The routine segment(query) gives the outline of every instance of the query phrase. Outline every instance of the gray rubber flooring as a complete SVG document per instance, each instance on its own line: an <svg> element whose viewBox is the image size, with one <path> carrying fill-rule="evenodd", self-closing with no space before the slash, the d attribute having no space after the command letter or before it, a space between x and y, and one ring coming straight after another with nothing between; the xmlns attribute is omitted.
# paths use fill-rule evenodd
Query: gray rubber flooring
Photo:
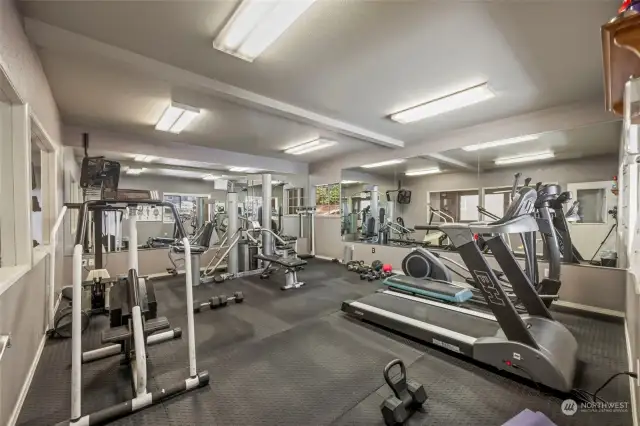
<svg viewBox="0 0 640 426"><path fill-rule="evenodd" d="M255 277L195 288L195 297L203 300L212 295L242 290L247 301L214 311L206 310L196 316L198 369L210 371L210 386L180 396L118 421L117 425L383 425L378 405L391 391L383 384L382 369L389 360L400 357L407 364L409 377L424 384L429 396L424 413L418 413L409 421L409 425L500 425L526 408L544 412L558 425L612 426L632 424L630 413L579 413L568 418L560 410L561 398L545 394L534 386L499 374L439 350L344 316L340 311L340 303L346 299L355 299L373 292L380 284L364 282L340 265L312 259L306 270L299 273L299 279L308 283L302 288L285 292L279 290L283 277L277 276L266 282ZM70 405L70 340L49 339L18 421L18 425L49 425L68 418ZM580 359L585 366L576 386L593 392L613 373L627 369L623 324L556 312L556 316L570 328L580 343ZM113 358L83 366L83 412L87 413L132 397L126 368ZM187 377L186 337L149 348L150 388L157 389ZM174 326L186 328L184 283L180 277L156 280L156 291L161 314L169 318ZM628 379L620 376L598 395L609 401L630 401ZM84 335L83 350L100 347L100 332L107 324L106 318L96 317Z"/></svg>

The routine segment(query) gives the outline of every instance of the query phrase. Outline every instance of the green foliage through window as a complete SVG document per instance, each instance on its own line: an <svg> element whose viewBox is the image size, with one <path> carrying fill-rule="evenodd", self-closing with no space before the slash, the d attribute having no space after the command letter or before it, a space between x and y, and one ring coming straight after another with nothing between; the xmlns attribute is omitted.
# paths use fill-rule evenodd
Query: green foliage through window
<svg viewBox="0 0 640 426"><path fill-rule="evenodd" d="M338 205L340 201L340 184L332 184L330 185L324 185L316 187L316 206L329 205Z"/></svg>

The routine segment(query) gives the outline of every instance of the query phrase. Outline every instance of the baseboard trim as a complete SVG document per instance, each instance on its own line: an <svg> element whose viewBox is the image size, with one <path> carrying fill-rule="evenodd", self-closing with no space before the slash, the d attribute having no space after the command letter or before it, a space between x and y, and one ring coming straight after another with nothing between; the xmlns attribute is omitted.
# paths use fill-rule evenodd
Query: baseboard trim
<svg viewBox="0 0 640 426"><path fill-rule="evenodd" d="M603 316L620 319L621 320L625 318L624 312L617 311L613 310L586 305L562 300L560 300L553 303L554 306L566 308L571 310L580 311L596 314Z"/></svg>
<svg viewBox="0 0 640 426"><path fill-rule="evenodd" d="M631 400L632 420L634 426L638 426L638 414L636 400L636 383L634 378L629 377L630 394ZM628 330L628 326L626 318L624 324L625 337L626 343L629 371L638 373L634 367L633 358L631 351L631 345L630 336Z"/></svg>
<svg viewBox="0 0 640 426"><path fill-rule="evenodd" d="M42 337L38 348L20 392L18 400L13 410L8 422L8 426L15 426L19 417L23 405L30 388L34 376L40 360L48 336L45 332ZM61 296L60 296L56 305L56 309L60 302Z"/></svg>

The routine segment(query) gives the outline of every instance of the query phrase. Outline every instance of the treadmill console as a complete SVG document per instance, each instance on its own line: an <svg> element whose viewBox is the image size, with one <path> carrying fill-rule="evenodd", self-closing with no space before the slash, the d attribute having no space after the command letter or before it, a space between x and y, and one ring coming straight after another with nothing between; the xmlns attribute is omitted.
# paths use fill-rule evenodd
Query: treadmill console
<svg viewBox="0 0 640 426"><path fill-rule="evenodd" d="M531 214L534 212L535 204L537 197L537 193L535 189L530 187L521 187L516 193L512 201L509 205L503 217L500 221L505 221L519 216Z"/></svg>

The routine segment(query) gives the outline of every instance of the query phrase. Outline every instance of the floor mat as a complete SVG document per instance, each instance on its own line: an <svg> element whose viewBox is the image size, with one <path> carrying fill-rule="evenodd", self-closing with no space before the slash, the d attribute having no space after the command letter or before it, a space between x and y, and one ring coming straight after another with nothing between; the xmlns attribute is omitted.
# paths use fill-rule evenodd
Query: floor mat
<svg viewBox="0 0 640 426"><path fill-rule="evenodd" d="M170 418L184 425L206 425L211 418L218 424L231 425L313 425L328 424L358 403L383 383L381 368L394 357L401 357L411 362L421 356L421 352L367 330L361 330L357 326L338 317L329 317L304 324L236 350L227 351L202 364L212 376L209 390L188 395L166 403ZM170 373L156 379L170 382L181 375Z"/></svg>
<svg viewBox="0 0 640 426"><path fill-rule="evenodd" d="M210 371L211 385L149 408L113 423L119 425L218 425L223 426L278 425L383 425L378 405L390 391L383 383L382 367L396 356L409 364L409 375L425 384L430 397L425 414L416 415L408 424L449 425L499 425L526 407L546 412L559 425L592 425L619 426L632 424L629 413L566 417L559 411L557 399L540 395L537 389L497 374L419 342L345 316L340 311L340 302L370 294L382 285L363 281L339 264L313 259L299 277L308 284L299 289L284 292L279 289L283 278L276 276L264 281L254 277L195 287L194 298L202 300L222 292L229 295L238 290L245 292L246 302L217 310L205 310L196 316L198 367ZM18 425L49 425L68 418L70 405L70 340L50 339L46 345L18 421ZM592 391L612 374L627 368L623 325L562 313L554 313L575 334L580 346L580 358L586 369L579 379L579 386ZM129 398L131 393L127 369L114 358L83 366L83 413L99 409ZM187 346L185 338L149 348L150 389L159 389L187 376ZM186 327L184 277L155 280L160 315L167 316L173 326ZM613 381L600 395L608 401L629 401L628 379L621 377ZM107 324L106 317L95 317L82 339L85 350L101 346L100 333Z"/></svg>

